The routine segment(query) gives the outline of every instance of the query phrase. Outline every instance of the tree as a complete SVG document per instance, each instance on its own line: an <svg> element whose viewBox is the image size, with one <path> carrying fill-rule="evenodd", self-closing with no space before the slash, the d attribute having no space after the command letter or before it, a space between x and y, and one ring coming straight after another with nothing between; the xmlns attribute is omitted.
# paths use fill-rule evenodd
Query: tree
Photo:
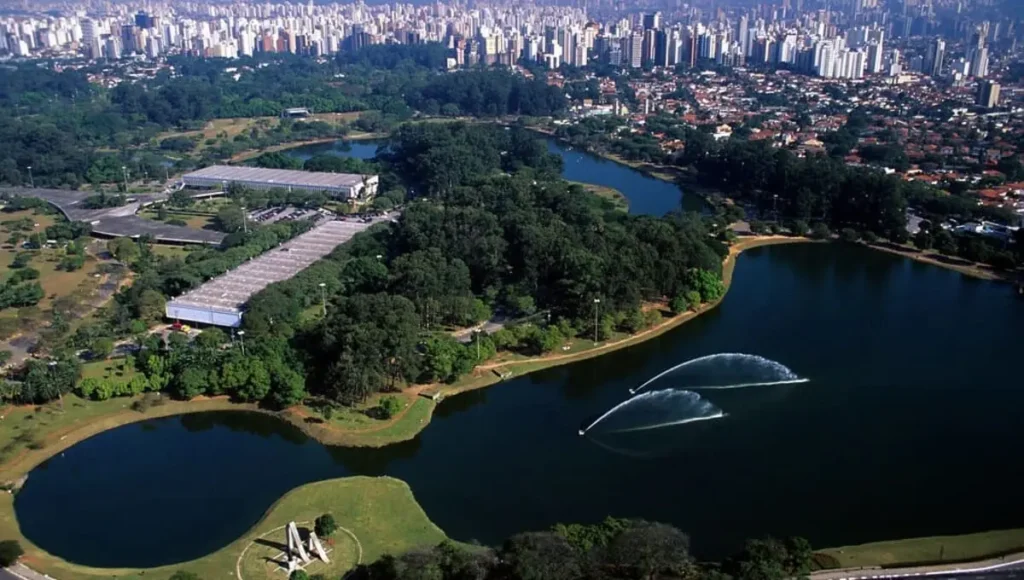
<svg viewBox="0 0 1024 580"><path fill-rule="evenodd" d="M927 250L932 248L934 242L932 234L926 230L921 230L915 235L913 240L914 246L921 250Z"/></svg>
<svg viewBox="0 0 1024 580"><path fill-rule="evenodd" d="M5 568L14 564L25 553L17 540L4 540L0 542L0 566Z"/></svg>
<svg viewBox="0 0 1024 580"><path fill-rule="evenodd" d="M692 269L687 274L687 278L688 286L699 293L702 302L711 302L718 299L723 295L725 290L724 285L718 275L708 271L700 269Z"/></svg>
<svg viewBox="0 0 1024 580"><path fill-rule="evenodd" d="M234 205L226 205L218 211L215 218L215 222L220 230L229 233L239 232L243 230L245 216L243 211L240 206Z"/></svg>
<svg viewBox="0 0 1024 580"><path fill-rule="evenodd" d="M813 239L822 240L830 239L832 234L830 229L825 223L821 222L816 222L811 229L811 236Z"/></svg>
<svg viewBox="0 0 1024 580"><path fill-rule="evenodd" d="M726 571L733 576L747 580L782 580L788 576L787 564L788 556L785 546L780 542L772 538L748 540L742 552L725 564Z"/></svg>
<svg viewBox="0 0 1024 580"><path fill-rule="evenodd" d="M653 578L663 573L677 577L685 576L685 572L692 563L689 553L689 538L677 529L669 525L642 521L635 521L618 534L608 545L606 559L618 568L632 569L635 575L642 578Z"/></svg>
<svg viewBox="0 0 1024 580"><path fill-rule="evenodd" d="M137 312L138 318L151 325L156 323L163 319L166 309L166 301L164 297L160 292L150 289L146 289L141 292L137 304Z"/></svg>
<svg viewBox="0 0 1024 580"><path fill-rule="evenodd" d="M13 352L9 350L3 349L5 350L0 350L0 366L3 366L10 362L13 356Z"/></svg>
<svg viewBox="0 0 1024 580"><path fill-rule="evenodd" d="M685 295L683 294L678 294L672 298L669 303L669 307L672 313L677 315L683 313L689 308L689 304Z"/></svg>
<svg viewBox="0 0 1024 580"><path fill-rule="evenodd" d="M395 416L402 408L401 402L395 397L391 396L386 396L381 398L378 407L378 411L382 419L389 419Z"/></svg>
<svg viewBox="0 0 1024 580"><path fill-rule="evenodd" d="M840 232L840 240L844 242L851 243L855 243L860 240L861 237L859 232L852 228L843 228Z"/></svg>
<svg viewBox="0 0 1024 580"><path fill-rule="evenodd" d="M289 575L289 580L309 580L309 575L303 570L295 570Z"/></svg>
<svg viewBox="0 0 1024 580"><path fill-rule="evenodd" d="M694 290L685 292L685 299L690 309L694 311L698 310L702 302L700 293Z"/></svg>
<svg viewBox="0 0 1024 580"><path fill-rule="evenodd" d="M107 359L113 351L114 343L112 339L108 337L99 337L92 342L89 350L93 358L100 359Z"/></svg>
<svg viewBox="0 0 1024 580"><path fill-rule="evenodd" d="M955 239L949 231L939 228L933 235L933 240L934 248L939 252L946 255L955 255L957 251L957 244Z"/></svg>
<svg viewBox="0 0 1024 580"><path fill-rule="evenodd" d="M550 532L535 532L514 535L506 541L501 551L501 557L508 565L514 577L520 580L575 580L579 578L582 570L578 554L563 536Z"/></svg>
<svg viewBox="0 0 1024 580"><path fill-rule="evenodd" d="M107 243L107 249L116 259L124 264L130 264L135 262L141 255L141 251L137 242L130 238L122 237L111 240Z"/></svg>
<svg viewBox="0 0 1024 580"><path fill-rule="evenodd" d="M314 526L314 530L318 537L324 538L328 538L332 536L338 527L332 514L326 513L315 519Z"/></svg>

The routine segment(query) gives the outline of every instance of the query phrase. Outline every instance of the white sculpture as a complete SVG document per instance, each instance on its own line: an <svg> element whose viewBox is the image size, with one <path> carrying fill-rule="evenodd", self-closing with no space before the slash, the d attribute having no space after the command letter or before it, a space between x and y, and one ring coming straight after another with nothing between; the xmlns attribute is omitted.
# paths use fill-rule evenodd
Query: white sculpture
<svg viewBox="0 0 1024 580"><path fill-rule="evenodd" d="M318 537L314 531L310 531L308 551L316 553L321 560L325 563L329 563L330 562L322 545Z"/></svg>
<svg viewBox="0 0 1024 580"><path fill-rule="evenodd" d="M287 526L287 540L288 551L287 553L289 565L289 574L294 571L293 564L297 564L297 559L301 559L304 563L308 564L312 561L302 542L295 522L290 522Z"/></svg>

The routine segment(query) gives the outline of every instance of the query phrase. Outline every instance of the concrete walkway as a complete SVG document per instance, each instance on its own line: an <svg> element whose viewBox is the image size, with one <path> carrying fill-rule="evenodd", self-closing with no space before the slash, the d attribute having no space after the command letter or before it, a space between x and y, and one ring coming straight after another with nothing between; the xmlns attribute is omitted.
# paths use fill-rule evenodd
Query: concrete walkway
<svg viewBox="0 0 1024 580"><path fill-rule="evenodd" d="M19 562L7 568L3 569L5 576L13 576L21 580L54 580L54 579L45 574L41 574L29 568L20 562Z"/></svg>
<svg viewBox="0 0 1024 580"><path fill-rule="evenodd" d="M879 578L896 578L912 576L931 576L955 573L979 573L1008 568L1024 568L1024 552L1018 552L1001 557L972 562L943 564L924 566L896 568L866 567L825 570L813 573L809 576L813 580L859 580Z"/></svg>

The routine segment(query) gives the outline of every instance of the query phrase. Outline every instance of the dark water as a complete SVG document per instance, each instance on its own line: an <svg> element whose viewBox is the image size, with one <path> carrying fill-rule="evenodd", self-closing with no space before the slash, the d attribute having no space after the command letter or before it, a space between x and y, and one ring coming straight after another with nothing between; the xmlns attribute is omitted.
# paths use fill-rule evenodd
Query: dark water
<svg viewBox="0 0 1024 580"><path fill-rule="evenodd" d="M568 180L596 184L617 189L628 198L630 213L639 214L663 215L678 208L682 202L684 210L703 211L704 201L697 195L683 195L677 185L651 177L623 165L603 159L597 156L567 148L553 140L547 139L547 145L550 152L560 155L564 161L563 177ZM364 140L360 141L343 141L303 146L282 151L302 161L319 154L327 154L365 159L373 158L381 141Z"/></svg>
<svg viewBox="0 0 1024 580"><path fill-rule="evenodd" d="M630 213L635 214L663 215L680 207L689 211L701 211L705 208L703 200L698 195L684 195L676 184L657 179L623 165L591 154L568 148L552 139L546 139L549 152L561 155L564 165L562 176L567 180L596 184L617 189L628 198Z"/></svg>
<svg viewBox="0 0 1024 580"><path fill-rule="evenodd" d="M326 448L269 417L243 414L206 414L155 420L106 432L73 447L33 472L15 504L24 534L47 551L75 562L102 566L157 565L197 557L228 544L251 526L277 497L300 483L349 474L389 474L407 481L430 517L453 538L496 543L509 534L569 521L594 522L608 515L669 521L691 534L697 554L716 558L736 548L744 538L766 534L806 536L819 547L904 537L971 532L1024 525L1024 503L1018 499L1024 476L1017 457L1024 441L1019 419L1024 397L1019 365L1024 306L1009 286L968 279L952 272L881 253L837 244L773 247L752 250L739 257L733 287L721 307L661 337L603 357L541 372L442 402L431 425L413 441L377 450ZM672 443L673 453L644 460L611 452L576 434L578 428L627 398L627 389L682 361L718 352L754 353L778 361L811 380L808 384L703 393L729 416L657 432L652 442Z"/></svg>
<svg viewBox="0 0 1024 580"><path fill-rule="evenodd" d="M316 155L333 155L343 157L350 157L365 160L374 158L378 148L382 143L378 140L341 140L339 141L307 145L286 149L281 152L303 161L307 160Z"/></svg>

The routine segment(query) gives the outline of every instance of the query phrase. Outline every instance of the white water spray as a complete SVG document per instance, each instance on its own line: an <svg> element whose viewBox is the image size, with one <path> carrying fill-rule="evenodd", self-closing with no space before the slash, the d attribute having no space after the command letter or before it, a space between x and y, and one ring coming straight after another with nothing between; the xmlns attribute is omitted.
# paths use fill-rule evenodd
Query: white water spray
<svg viewBox="0 0 1024 580"><path fill-rule="evenodd" d="M717 386L688 386L687 388L691 390L723 390L763 386L771 386L806 383L811 379L803 378L777 381L745 383Z"/></svg>
<svg viewBox="0 0 1024 580"><path fill-rule="evenodd" d="M681 425L696 422L711 420L726 417L726 413L720 411L712 415L701 417L695 417L660 423L652 425L648 425L629 428L619 429L608 431L608 433L626 433L652 430L667 427Z"/></svg>
<svg viewBox="0 0 1024 580"><path fill-rule="evenodd" d="M580 430L581 436L598 424L617 413L624 413L627 425L620 429L613 429L608 433L645 430L684 424L694 421L724 416L722 410L702 398L696 393L684 390L666 389L637 395L615 406L595 420L588 426Z"/></svg>
<svg viewBox="0 0 1024 580"><path fill-rule="evenodd" d="M698 387L686 387L707 389L716 388L736 388L754 386L765 386L777 384L789 384L797 382L806 382L787 367L779 363L760 356L740 353L720 353L701 357L687 361L661 372L634 389L630 389L630 394L636 394L654 382L670 374L689 367L713 366L707 371L711 374L727 369L739 367L748 372L749 378L754 378L754 374L759 374L770 380L758 381L747 381L737 384L716 386L710 385Z"/></svg>

